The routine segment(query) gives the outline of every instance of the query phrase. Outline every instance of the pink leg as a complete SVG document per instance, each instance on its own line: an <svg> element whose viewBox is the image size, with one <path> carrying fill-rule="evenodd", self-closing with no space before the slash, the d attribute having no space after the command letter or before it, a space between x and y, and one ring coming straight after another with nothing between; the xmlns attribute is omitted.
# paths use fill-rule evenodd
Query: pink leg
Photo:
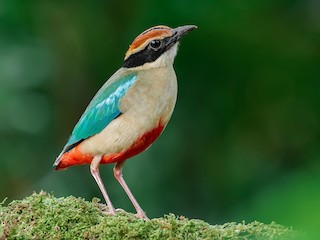
<svg viewBox="0 0 320 240"><path fill-rule="evenodd" d="M109 212L111 215L115 215L116 213L115 209L108 195L101 178L99 170L99 165L101 160L101 156L95 156L92 161L90 167L91 173L98 185L103 195L108 207L109 211Z"/></svg>
<svg viewBox="0 0 320 240"><path fill-rule="evenodd" d="M123 178L122 170L124 163L125 162L119 162L121 163L116 163L116 164L114 168L114 175L115 177L121 185L127 194L129 198L134 206L137 212L137 217L141 218L148 219L148 218L145 213L142 209L133 195L130 190Z"/></svg>

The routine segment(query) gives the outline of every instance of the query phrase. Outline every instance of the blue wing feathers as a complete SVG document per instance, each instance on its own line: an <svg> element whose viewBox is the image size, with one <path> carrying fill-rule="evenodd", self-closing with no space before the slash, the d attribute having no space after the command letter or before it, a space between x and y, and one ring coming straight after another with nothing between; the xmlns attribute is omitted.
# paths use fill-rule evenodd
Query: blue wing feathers
<svg viewBox="0 0 320 240"><path fill-rule="evenodd" d="M133 85L137 79L137 77L134 73L121 78L114 82L101 88L92 100L81 117L79 121L76 125L68 142L65 147L63 152L67 152L71 149L70 146L76 146L78 142L80 142L96 134L101 132L111 121L118 117L121 113L119 108L120 102L127 92Z"/></svg>

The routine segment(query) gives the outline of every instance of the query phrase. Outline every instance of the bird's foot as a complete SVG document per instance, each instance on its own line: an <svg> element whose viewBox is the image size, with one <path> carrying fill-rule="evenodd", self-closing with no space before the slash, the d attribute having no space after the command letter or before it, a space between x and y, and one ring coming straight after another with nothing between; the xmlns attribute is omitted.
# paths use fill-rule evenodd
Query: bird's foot
<svg viewBox="0 0 320 240"><path fill-rule="evenodd" d="M119 208L115 209L113 209L113 211L110 209L109 208L106 204L101 203L100 202L99 207L101 210L103 214L110 215L116 215L118 213L129 213L123 209ZM150 220L146 215L144 211L140 211L138 212L134 215L138 218L146 220Z"/></svg>
<svg viewBox="0 0 320 240"><path fill-rule="evenodd" d="M104 212L108 212L108 206L102 203L99 203L98 205L101 211Z"/></svg>
<svg viewBox="0 0 320 240"><path fill-rule="evenodd" d="M151 220L146 216L145 212L141 211L143 212L140 212L136 214L135 213L135 217L142 219L149 220ZM116 211L117 215L119 213L128 213L128 212L120 208L117 208Z"/></svg>
<svg viewBox="0 0 320 240"><path fill-rule="evenodd" d="M100 202L99 207L101 210L103 214L112 215L116 215L116 210L114 209L108 209L110 208L106 205L102 203L101 204Z"/></svg>
<svg viewBox="0 0 320 240"><path fill-rule="evenodd" d="M142 212L137 212L137 214L135 214L136 217L142 219L146 220L150 220L145 213L146 212L140 211Z"/></svg>

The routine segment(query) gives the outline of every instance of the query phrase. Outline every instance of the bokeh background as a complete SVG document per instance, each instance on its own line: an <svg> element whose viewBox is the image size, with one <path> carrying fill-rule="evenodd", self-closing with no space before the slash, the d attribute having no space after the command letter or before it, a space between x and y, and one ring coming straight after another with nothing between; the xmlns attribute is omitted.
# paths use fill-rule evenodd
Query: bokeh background
<svg viewBox="0 0 320 240"><path fill-rule="evenodd" d="M247 221L258 220L268 223L272 221L299 229L318 230L320 226L320 16L320 2L316 0L213 1L209 0L185 1L181 0L97 1L1 0L0 6L0 198L19 199L43 189L59 197L73 195L91 200L95 196L102 198L99 189L90 174L89 166L77 166L61 172L53 171L52 164L66 142L69 134L90 100L106 79L122 65L124 54L134 38L145 29L158 24L165 24L173 27L188 24L195 24L200 27L183 39L175 64L179 85L178 102L171 121L160 139L146 152L128 161L124 169L125 178L141 205L150 217L158 217L170 212L192 218L200 218L214 224L230 221ZM135 211L122 189L113 177L112 166L101 166L101 173L114 205L130 211Z"/></svg>

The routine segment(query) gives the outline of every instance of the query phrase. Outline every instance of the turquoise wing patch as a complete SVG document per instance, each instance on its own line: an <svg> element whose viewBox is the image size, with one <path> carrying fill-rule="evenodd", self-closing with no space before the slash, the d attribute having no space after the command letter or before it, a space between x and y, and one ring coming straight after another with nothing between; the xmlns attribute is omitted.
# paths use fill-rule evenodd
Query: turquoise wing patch
<svg viewBox="0 0 320 240"><path fill-rule="evenodd" d="M133 74L124 77L116 81L111 84L101 88L92 100L81 117L79 121L76 125L68 142L65 147L63 152L67 152L74 147L80 142L96 134L101 132L109 123L121 114L119 107L120 101L137 80L137 76Z"/></svg>

